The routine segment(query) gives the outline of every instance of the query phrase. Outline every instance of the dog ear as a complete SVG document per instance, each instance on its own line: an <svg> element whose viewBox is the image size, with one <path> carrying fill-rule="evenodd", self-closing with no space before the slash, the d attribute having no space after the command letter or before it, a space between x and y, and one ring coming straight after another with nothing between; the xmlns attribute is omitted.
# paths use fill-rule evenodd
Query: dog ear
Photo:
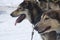
<svg viewBox="0 0 60 40"><path fill-rule="evenodd" d="M58 20L60 23L60 10L52 10L48 12L46 12L46 16L47 14L50 18Z"/></svg>
<svg viewBox="0 0 60 40"><path fill-rule="evenodd" d="M57 10L53 11L53 18L57 20L58 20L59 24L60 22L60 10Z"/></svg>

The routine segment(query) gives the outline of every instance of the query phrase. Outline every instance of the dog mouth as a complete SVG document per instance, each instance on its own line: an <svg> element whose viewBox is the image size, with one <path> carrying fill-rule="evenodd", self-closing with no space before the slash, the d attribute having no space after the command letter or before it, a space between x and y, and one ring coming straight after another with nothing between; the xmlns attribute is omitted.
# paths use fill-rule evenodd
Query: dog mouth
<svg viewBox="0 0 60 40"><path fill-rule="evenodd" d="M22 22L26 17L26 15L25 14L21 14L16 20L15 25L18 23Z"/></svg>
<svg viewBox="0 0 60 40"><path fill-rule="evenodd" d="M38 33L43 33L51 28L51 26L49 26L47 27L41 31L39 32L38 30Z"/></svg>

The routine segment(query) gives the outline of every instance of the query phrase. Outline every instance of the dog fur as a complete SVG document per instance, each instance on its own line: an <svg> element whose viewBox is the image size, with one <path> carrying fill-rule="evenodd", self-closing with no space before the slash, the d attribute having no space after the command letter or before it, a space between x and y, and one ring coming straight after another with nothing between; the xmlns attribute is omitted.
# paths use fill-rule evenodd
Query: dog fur
<svg viewBox="0 0 60 40"><path fill-rule="evenodd" d="M41 34L42 39L45 40L56 40L57 39L57 35L56 31L52 31L50 32L49 32Z"/></svg>
<svg viewBox="0 0 60 40"><path fill-rule="evenodd" d="M55 31L53 30L58 31L59 30L60 31L59 27L60 29L60 10L50 10L42 14L40 22L37 23L36 26L39 32L41 32L47 28L49 28L45 31L43 32L46 32Z"/></svg>
<svg viewBox="0 0 60 40"><path fill-rule="evenodd" d="M33 24L35 24L39 21L41 16L43 12L41 8L38 6L36 2L33 2L33 3L29 1L23 1L16 10L11 13L11 16L14 17L20 16L21 14L25 14L27 19Z"/></svg>
<svg viewBox="0 0 60 40"><path fill-rule="evenodd" d="M40 1L40 3L33 1L35 2L27 1L23 1L16 10L11 13L11 16L16 17L21 15L22 14L26 14L26 18L33 24L35 25L40 19L39 19L44 11L48 10L48 9L47 5L48 7L47 3L48 4L47 0L46 1L42 0L38 0ZM49 9L58 10L60 9L59 5L60 7L59 3L60 4L59 2L60 2L60 1L56 1L54 2L55 1L50 1L49 4Z"/></svg>
<svg viewBox="0 0 60 40"><path fill-rule="evenodd" d="M55 32L60 33L60 10L50 10L48 11L43 13L41 17L41 19L35 26L35 28L38 32L43 34L48 33L52 31L57 31ZM49 33L49 35L50 35L50 34ZM46 36L45 35L45 37L46 37ZM48 38L48 37L47 36L47 38ZM46 38L46 40L47 40L47 39ZM55 38L55 40L56 40L56 39Z"/></svg>
<svg viewBox="0 0 60 40"><path fill-rule="evenodd" d="M46 10L52 9L53 10L59 10L60 8L60 0L47 0L49 1L45 0L39 0L39 4L41 9Z"/></svg>
<svg viewBox="0 0 60 40"><path fill-rule="evenodd" d="M33 3L29 1L23 1L16 10L11 13L11 15L12 17L17 17L17 16L20 16L20 19L21 19L21 16L20 15L25 14L27 16L22 21L26 18L27 18L30 22L35 25L38 22L40 21L40 18L43 12L47 9L48 10L46 5L47 5L47 2L40 2L40 4L36 2L33 2ZM41 34L43 39L43 40L55 40L56 37L56 35L54 35L54 37L52 35L50 36L50 33L52 34L55 34L57 32L51 31L52 32L44 33L44 34ZM59 9L59 8L58 8L60 6L58 5L58 7L55 7L56 5L54 3L50 3L53 4L52 6L52 8L49 6L50 8L55 10L55 8L58 8ZM53 39L50 39L50 37ZM54 4L55 6L53 6ZM44 5L44 6L41 6ZM48 38L48 39L45 38ZM21 21L20 21L21 22Z"/></svg>

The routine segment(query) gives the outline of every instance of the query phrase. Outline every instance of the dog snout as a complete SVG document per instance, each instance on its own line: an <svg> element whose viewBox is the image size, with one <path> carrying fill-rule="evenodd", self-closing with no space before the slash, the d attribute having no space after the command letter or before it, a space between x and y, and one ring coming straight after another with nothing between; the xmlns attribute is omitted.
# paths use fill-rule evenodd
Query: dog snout
<svg viewBox="0 0 60 40"><path fill-rule="evenodd" d="M17 17L12 13L11 12L10 16L15 17Z"/></svg>

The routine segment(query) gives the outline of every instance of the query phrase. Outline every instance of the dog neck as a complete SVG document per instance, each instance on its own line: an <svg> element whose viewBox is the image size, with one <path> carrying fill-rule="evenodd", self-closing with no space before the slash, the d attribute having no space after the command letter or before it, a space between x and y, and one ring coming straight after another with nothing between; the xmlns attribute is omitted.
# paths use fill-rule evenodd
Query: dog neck
<svg viewBox="0 0 60 40"><path fill-rule="evenodd" d="M29 10L30 15L31 13L31 21L32 19L31 23L34 24L36 24L39 20L40 22L40 18L43 12L41 8L35 3L32 3L32 9L28 8Z"/></svg>

